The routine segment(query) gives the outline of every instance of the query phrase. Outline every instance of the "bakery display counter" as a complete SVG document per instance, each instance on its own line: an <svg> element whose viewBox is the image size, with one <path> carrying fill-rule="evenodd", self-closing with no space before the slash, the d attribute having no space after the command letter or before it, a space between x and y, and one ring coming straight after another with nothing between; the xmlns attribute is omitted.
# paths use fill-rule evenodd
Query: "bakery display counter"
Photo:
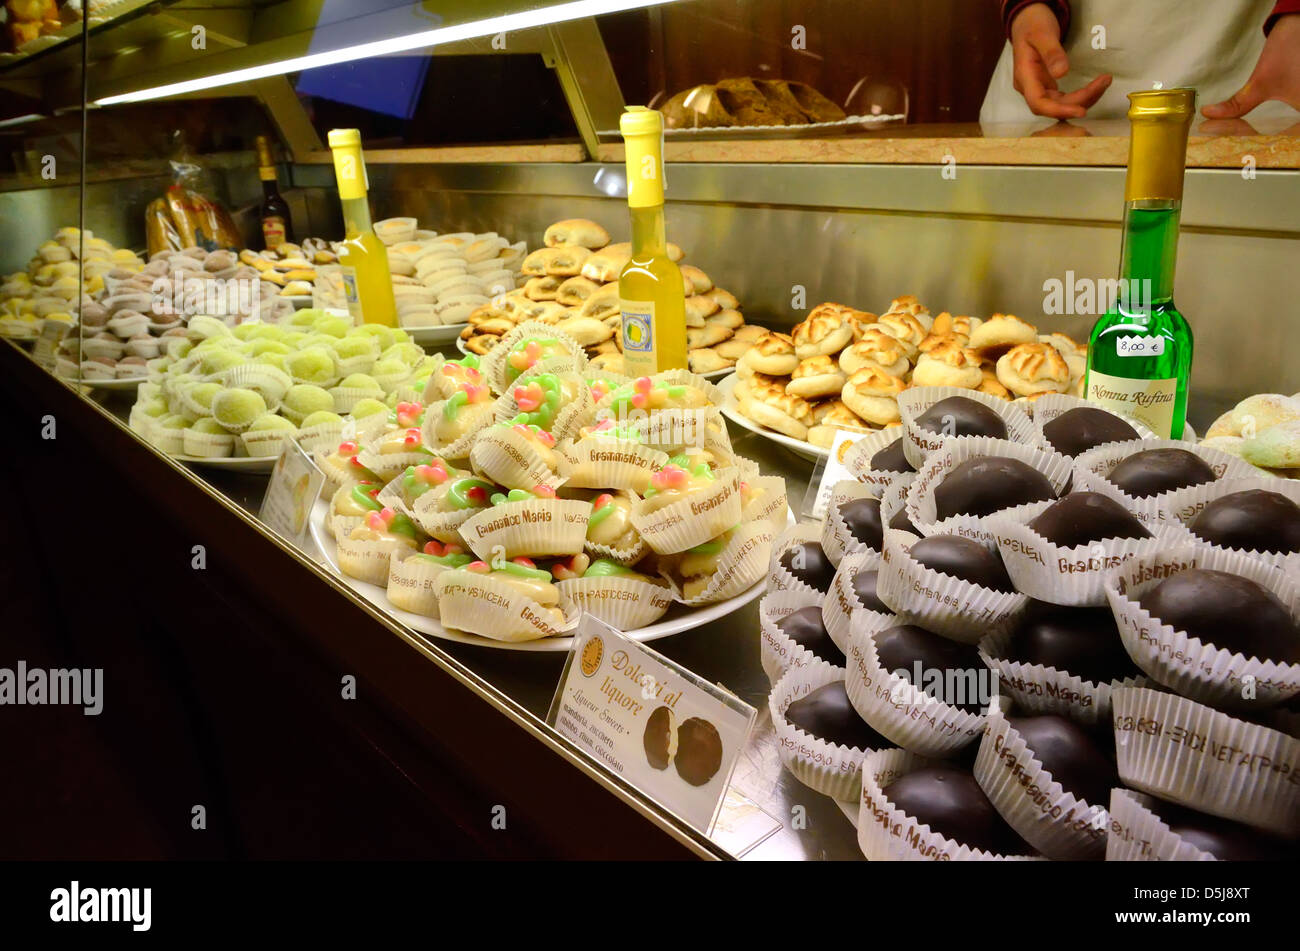
<svg viewBox="0 0 1300 951"><path fill-rule="evenodd" d="M760 710L758 721L731 781L736 797L725 808L713 841L704 839L589 761L543 723L563 669L565 654L509 652L423 638L357 598L326 566L319 550L290 548L256 521L267 477L177 465L131 435L124 424L133 400L130 394L95 391L84 401L59 385L12 345L4 344L5 380L49 402L57 393L61 421L98 450L111 444L113 464L150 481L169 509L189 511L222 551L253 547L246 560L299 616L297 627L312 630L301 644L285 635L293 650L324 657L337 669L355 671L368 690L383 690L383 711L422 742L456 747L459 766L478 782L507 784L516 796L545 777L573 808L528 819L551 827L544 833L558 854L591 854L597 843L566 841L565 830L576 827L583 808L599 810L618 829L633 828L616 853L623 858L673 854L723 858L741 853L747 858L860 858L851 825L833 801L812 793L781 769L767 709L768 681L759 664L757 603L691 631L656 641L655 648L709 682L719 683ZM792 504L797 508L811 472L807 464L766 441L737 431L736 450L757 460L765 472L786 478ZM496 748L518 763L502 772L485 761L482 750ZM261 603L260 585L244 579L249 605ZM427 776L427 764L400 762L400 767ZM218 532L214 511L230 526ZM797 806L802 829L791 828ZM329 627L311 628L329 616Z"/></svg>

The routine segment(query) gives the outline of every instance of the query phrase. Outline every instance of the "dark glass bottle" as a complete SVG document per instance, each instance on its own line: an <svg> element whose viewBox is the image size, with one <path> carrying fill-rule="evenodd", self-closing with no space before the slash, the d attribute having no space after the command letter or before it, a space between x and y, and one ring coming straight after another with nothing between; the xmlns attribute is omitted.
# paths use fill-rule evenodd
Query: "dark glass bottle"
<svg viewBox="0 0 1300 951"><path fill-rule="evenodd" d="M259 135L256 140L260 179L263 187L263 197L260 209L260 216L265 248L272 250L287 242L292 242L292 228L289 204L279 193L276 168L268 138Z"/></svg>

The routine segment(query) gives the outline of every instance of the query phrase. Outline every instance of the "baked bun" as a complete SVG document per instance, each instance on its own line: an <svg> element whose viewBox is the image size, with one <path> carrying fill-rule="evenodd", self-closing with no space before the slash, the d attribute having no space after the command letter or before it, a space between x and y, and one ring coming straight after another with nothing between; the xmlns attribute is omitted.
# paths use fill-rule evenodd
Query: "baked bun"
<svg viewBox="0 0 1300 951"><path fill-rule="evenodd" d="M702 326L705 319L713 314L718 312L720 308L717 302L713 298L702 295L692 295L685 298L685 309L687 326Z"/></svg>
<svg viewBox="0 0 1300 951"><path fill-rule="evenodd" d="M997 378L1009 391L1018 396L1030 396L1048 392L1059 393L1065 392L1069 385L1071 377L1068 365L1056 348L1048 344L1036 342L1017 345L998 359L996 369Z"/></svg>
<svg viewBox="0 0 1300 951"><path fill-rule="evenodd" d="M774 332L768 332L757 340L746 359L751 367L758 372L775 376L783 376L792 373L799 363L791 337Z"/></svg>
<svg viewBox="0 0 1300 951"><path fill-rule="evenodd" d="M751 342L755 342L768 332L764 327L747 324L735 329L735 338Z"/></svg>
<svg viewBox="0 0 1300 951"><path fill-rule="evenodd" d="M740 310L740 304L735 295L728 291L715 286L710 290L706 292L708 296L712 297L719 305L723 310Z"/></svg>
<svg viewBox="0 0 1300 951"><path fill-rule="evenodd" d="M804 320L795 326L791 335L798 356L802 359L815 356L836 354L853 340L853 330L845 319L845 313L853 310L837 303L826 302L816 306Z"/></svg>
<svg viewBox="0 0 1300 951"><path fill-rule="evenodd" d="M610 236L607 230L595 222L585 219L568 219L554 222L544 231L544 243L549 247L573 245L593 250L602 248L609 244Z"/></svg>
<svg viewBox="0 0 1300 951"><path fill-rule="evenodd" d="M582 276L575 276L564 280L558 287L555 299L560 303L566 306L581 306L591 294L602 286L598 283Z"/></svg>
<svg viewBox="0 0 1300 951"><path fill-rule="evenodd" d="M688 357L689 368L693 373L703 374L727 369L733 365L733 361L727 359L721 356L716 350L708 348L689 350Z"/></svg>
<svg viewBox="0 0 1300 951"><path fill-rule="evenodd" d="M733 393L738 402L751 398L763 400L779 398L785 394L785 379L781 377L774 377L749 370L747 375L739 373L739 368L737 373L738 379Z"/></svg>
<svg viewBox="0 0 1300 951"><path fill-rule="evenodd" d="M532 301L547 301L556 300L558 289L561 283L559 278L552 276L531 277L525 284L524 291L526 296Z"/></svg>
<svg viewBox="0 0 1300 951"><path fill-rule="evenodd" d="M621 307L617 283L606 285L591 293L580 308L580 316L598 319L604 319L612 315L620 315Z"/></svg>
<svg viewBox="0 0 1300 951"><path fill-rule="evenodd" d="M583 264L580 272L582 276L598 283L607 283L618 280L620 273L630 260L630 244L622 243L608 246L590 256Z"/></svg>
<svg viewBox="0 0 1300 951"><path fill-rule="evenodd" d="M843 350L839 357L839 364L845 375L851 375L861 369L874 366L892 375L901 377L905 375L910 366L904 347L898 340L877 326L865 331L861 338Z"/></svg>
<svg viewBox="0 0 1300 951"><path fill-rule="evenodd" d="M744 323L744 319L740 312L735 310L721 310L716 313L706 318L705 321L706 325L711 325L718 324L734 331L740 328Z"/></svg>
<svg viewBox="0 0 1300 951"><path fill-rule="evenodd" d="M854 310L845 313L845 318L853 332L854 341L862 339L866 333L879 319L878 315L870 312Z"/></svg>
<svg viewBox="0 0 1300 951"><path fill-rule="evenodd" d="M822 448L828 448L832 445L836 433L843 429L858 432L871 432L871 427L839 399L825 401L814 408L815 425L809 428L808 441Z"/></svg>
<svg viewBox="0 0 1300 951"><path fill-rule="evenodd" d="M1021 344L1038 342L1035 328L1013 315L995 314L972 330L969 342L970 348L979 352L981 356L988 356L996 359L1011 348Z"/></svg>
<svg viewBox="0 0 1300 951"><path fill-rule="evenodd" d="M734 363L740 360L752 347L752 341L744 340L734 337L720 343L714 348L720 356Z"/></svg>
<svg viewBox="0 0 1300 951"><path fill-rule="evenodd" d="M579 246L564 246L550 249L553 253L545 262L545 273L550 276L565 277L579 276L583 265L592 252L587 248Z"/></svg>
<svg viewBox="0 0 1300 951"><path fill-rule="evenodd" d="M520 266L520 272L525 276L543 276L547 273L546 268L551 258L556 254L558 249L548 248L540 248L528 254L523 260Z"/></svg>
<svg viewBox="0 0 1300 951"><path fill-rule="evenodd" d="M927 352L921 354L912 375L912 384L918 386L951 386L972 389L977 388L984 378L977 357L963 346L956 336L942 341Z"/></svg>
<svg viewBox="0 0 1300 951"><path fill-rule="evenodd" d="M614 329L604 322L588 317L576 316L559 321L556 325L557 330L562 331L583 347L592 347L611 340L615 333Z"/></svg>
<svg viewBox="0 0 1300 951"><path fill-rule="evenodd" d="M687 344L688 350L692 350L713 347L729 339L733 332L728 328L717 324L687 329Z"/></svg>
<svg viewBox="0 0 1300 951"><path fill-rule="evenodd" d="M624 358L621 353L603 353L592 358L588 366L594 369L614 373L623 374L625 369Z"/></svg>
<svg viewBox="0 0 1300 951"><path fill-rule="evenodd" d="M849 377L842 389L841 399L851 410L866 421L882 426L900 420L897 398L906 387L902 380L875 367L868 367L859 370Z"/></svg>
<svg viewBox="0 0 1300 951"><path fill-rule="evenodd" d="M771 396L761 399L751 395L741 406L741 410L749 419L797 440L806 440L809 426L813 424L812 407L805 399L786 393L776 396Z"/></svg>
<svg viewBox="0 0 1300 951"><path fill-rule="evenodd" d="M713 289L713 283L706 273L699 268L692 265L682 265L680 269L688 294L704 294Z"/></svg>
<svg viewBox="0 0 1300 951"><path fill-rule="evenodd" d="M841 391L847 378L833 357L822 355L802 360L792 373L790 382L786 386L786 392L806 399L813 400L836 395Z"/></svg>

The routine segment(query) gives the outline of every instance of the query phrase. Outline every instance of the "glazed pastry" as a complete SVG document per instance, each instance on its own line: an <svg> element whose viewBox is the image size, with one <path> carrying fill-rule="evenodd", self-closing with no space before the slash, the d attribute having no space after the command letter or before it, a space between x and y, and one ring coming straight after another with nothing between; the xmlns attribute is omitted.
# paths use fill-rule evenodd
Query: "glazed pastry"
<svg viewBox="0 0 1300 951"><path fill-rule="evenodd" d="M688 600L696 598L703 594L718 569L721 555L735 533L735 527L719 536L687 550L681 557L677 565L677 571L682 580L682 595Z"/></svg>
<svg viewBox="0 0 1300 951"><path fill-rule="evenodd" d="M586 534L588 542L616 551L623 551L636 548L641 542L641 537L631 523L632 500L626 495L600 494L593 502Z"/></svg>
<svg viewBox="0 0 1300 951"><path fill-rule="evenodd" d="M518 341L505 358L505 376L507 381L512 381L539 362L553 356L570 355L567 345L558 338L528 337Z"/></svg>
<svg viewBox="0 0 1300 951"><path fill-rule="evenodd" d="M466 354L462 359L443 363L430 377L429 385L436 391L432 394L426 390L426 400L435 395L445 399L449 397L464 384L477 385L486 385L480 369L480 361L475 354Z"/></svg>
<svg viewBox="0 0 1300 951"><path fill-rule="evenodd" d="M423 445L421 428L415 427L404 429L396 429L381 436L369 447L369 451L379 456L384 456L408 453L421 453L432 458L434 453Z"/></svg>
<svg viewBox="0 0 1300 951"><path fill-rule="evenodd" d="M352 529L347 537L350 542L377 543L383 545L387 554L400 547L417 548L418 529L407 517L386 506L378 511L369 511L361 524ZM350 571L341 556L340 566L353 577L364 577Z"/></svg>
<svg viewBox="0 0 1300 951"><path fill-rule="evenodd" d="M383 487L382 483L375 481L362 481L340 487L333 495L331 501L331 516L339 516L363 518L370 512L382 511L383 505L375 498Z"/></svg>
<svg viewBox="0 0 1300 951"><path fill-rule="evenodd" d="M553 429L557 416L563 408L578 399L582 381L572 376L561 377L549 372L533 376L526 384L514 387L513 394L516 404L522 415L527 416L527 421L549 432Z"/></svg>
<svg viewBox="0 0 1300 951"><path fill-rule="evenodd" d="M462 546L454 543L442 543L436 540L426 542L421 551L408 557L417 559L449 569L463 568L476 560Z"/></svg>
<svg viewBox="0 0 1300 951"><path fill-rule="evenodd" d="M710 406L708 394L692 386L661 381L655 382L649 377L641 377L614 390L610 397L610 410L618 419L627 419L632 410L650 411L665 409L692 409Z"/></svg>
<svg viewBox="0 0 1300 951"><path fill-rule="evenodd" d="M520 557L509 561L502 561L492 565L482 561L473 561L460 570L488 576L495 580L504 582L516 591L525 595L537 603L547 614L553 626L564 624L564 613L559 607L559 592L552 582L552 575L547 571L541 569L529 558Z"/></svg>
<svg viewBox="0 0 1300 951"><path fill-rule="evenodd" d="M361 447L353 440L345 440L331 453L318 457L319 464L334 486L350 485L355 482L382 482L376 474L359 463L357 457Z"/></svg>
<svg viewBox="0 0 1300 951"><path fill-rule="evenodd" d="M454 470L433 466L429 467L412 467L418 473L413 477L424 486L415 485L417 492L412 501L412 505L419 504L415 514L422 519L427 513L457 513L487 508L492 502L492 496L497 487L492 483L471 475L466 475ZM434 470L424 473L418 471L425 468ZM447 473L447 478L440 478L443 472Z"/></svg>
<svg viewBox="0 0 1300 951"><path fill-rule="evenodd" d="M708 465L700 462L689 470L670 463L664 466L651 477L650 484L644 495L643 514L649 514L685 499L694 493L712 488L716 480Z"/></svg>
<svg viewBox="0 0 1300 951"><path fill-rule="evenodd" d="M418 402L398 402L388 418L388 429L405 429L418 428L422 425L426 409L424 405Z"/></svg>
<svg viewBox="0 0 1300 951"><path fill-rule="evenodd" d="M554 450L556 441L553 435L536 424L529 421L527 417L520 415L509 421L498 425L511 427L515 432L526 440L542 462L554 472L558 465Z"/></svg>

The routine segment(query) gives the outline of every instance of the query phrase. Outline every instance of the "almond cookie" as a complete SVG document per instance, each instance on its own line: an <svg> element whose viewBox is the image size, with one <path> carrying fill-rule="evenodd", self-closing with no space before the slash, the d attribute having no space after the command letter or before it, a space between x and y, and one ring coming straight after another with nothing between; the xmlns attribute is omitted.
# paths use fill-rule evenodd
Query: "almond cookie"
<svg viewBox="0 0 1300 951"><path fill-rule="evenodd" d="M934 317L930 330L931 335L953 335L960 338L963 345L969 344L969 338L974 329L982 323L981 319L963 315L955 316L945 311Z"/></svg>
<svg viewBox="0 0 1300 951"><path fill-rule="evenodd" d="M861 369L874 366L892 375L901 377L905 375L910 365L903 346L898 340L878 327L867 328L856 341L842 351L839 357L839 364L845 375L851 375Z"/></svg>
<svg viewBox="0 0 1300 951"><path fill-rule="evenodd" d="M762 401L751 397L741 404L741 412L753 421L798 440L806 440L809 425L813 423L812 407L807 401L799 397L785 393Z"/></svg>
<svg viewBox="0 0 1300 951"><path fill-rule="evenodd" d="M909 359L914 359L918 351L919 344L928 335L928 330L919 317L907 312L894 312L883 314L875 325L896 339L902 344Z"/></svg>
<svg viewBox="0 0 1300 951"><path fill-rule="evenodd" d="M804 321L795 326L791 335L796 353L800 359L816 356L836 354L853 340L853 330L844 317L844 313L852 310L839 304L827 302L816 306Z"/></svg>
<svg viewBox="0 0 1300 951"><path fill-rule="evenodd" d="M872 427L859 417L840 400L827 400L814 408L814 417L817 423L809 428L808 441L822 448L830 448L838 431L845 430L863 433L872 432Z"/></svg>
<svg viewBox="0 0 1300 951"><path fill-rule="evenodd" d="M833 357L823 355L802 360L792 373L790 382L786 386L787 393L811 400L832 396L840 393L847 378Z"/></svg>
<svg viewBox="0 0 1300 951"><path fill-rule="evenodd" d="M996 369L998 380L1009 390L1019 396L1029 396L1049 392L1063 393L1069 386L1071 375L1065 360L1053 345L1036 342L1017 345L998 359Z"/></svg>
<svg viewBox="0 0 1300 951"><path fill-rule="evenodd" d="M969 389L977 388L984 379L978 358L961 344L957 338L953 337L938 344L920 355L912 376L912 384L918 386L954 386Z"/></svg>
<svg viewBox="0 0 1300 951"><path fill-rule="evenodd" d="M1037 342L1037 334L1034 327L1013 315L995 314L971 331L969 346L983 356L988 356L995 359L1013 347L1021 344Z"/></svg>
<svg viewBox="0 0 1300 951"><path fill-rule="evenodd" d="M899 394L907 387L901 379L874 367L866 367L854 373L842 387L841 400L855 413L868 422L882 426L898 421L900 417L897 400Z"/></svg>
<svg viewBox="0 0 1300 951"><path fill-rule="evenodd" d="M776 376L783 376L792 373L799 363L800 358L796 354L795 347L791 337L775 332L769 332L757 340L746 358L747 363L758 372Z"/></svg>

